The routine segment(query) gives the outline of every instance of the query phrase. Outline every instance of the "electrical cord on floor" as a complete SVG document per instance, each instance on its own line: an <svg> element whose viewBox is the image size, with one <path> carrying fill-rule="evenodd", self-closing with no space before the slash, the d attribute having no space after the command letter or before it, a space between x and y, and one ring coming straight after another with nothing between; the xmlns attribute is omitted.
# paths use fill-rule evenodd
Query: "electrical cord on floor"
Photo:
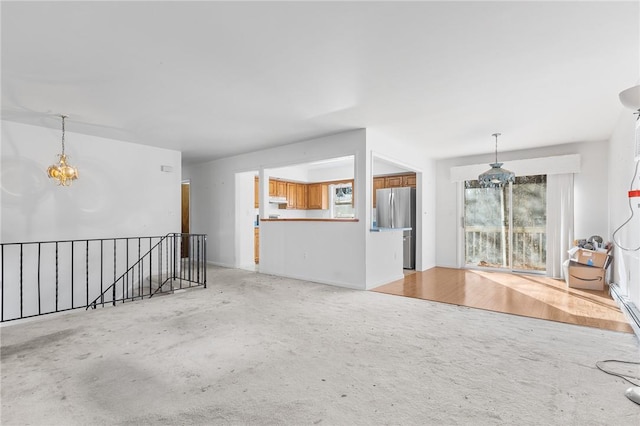
<svg viewBox="0 0 640 426"><path fill-rule="evenodd" d="M636 251L640 250L640 246L633 248L626 248L621 245L616 239L616 234L625 226L631 221L634 216L634 211L631 198L629 198L628 203L630 211L630 217L621 225L613 232L612 237L614 244L624 251ZM630 185L630 191L634 190L633 189L635 180L638 175L638 170L640 165L640 161L636 161L635 171Z"/></svg>
<svg viewBox="0 0 640 426"><path fill-rule="evenodd" d="M605 360L596 362L596 367L603 372L607 374L615 376L621 378L631 384L635 386L640 386L640 384L632 382L629 378L640 380L640 377L636 376L627 375L619 373L614 372L606 369L601 364L614 362L617 363L636 365L640 365L640 362L627 361L617 360Z"/></svg>

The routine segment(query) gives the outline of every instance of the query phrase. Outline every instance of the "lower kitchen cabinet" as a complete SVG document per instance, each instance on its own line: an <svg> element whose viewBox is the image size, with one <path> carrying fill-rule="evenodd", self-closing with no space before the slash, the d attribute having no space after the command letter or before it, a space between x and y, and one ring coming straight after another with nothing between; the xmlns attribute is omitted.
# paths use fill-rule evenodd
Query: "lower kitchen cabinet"
<svg viewBox="0 0 640 426"><path fill-rule="evenodd" d="M254 206L255 208L259 208L259 179L260 178L256 177L254 179Z"/></svg>
<svg viewBox="0 0 640 426"><path fill-rule="evenodd" d="M255 226L254 231L254 258L255 264L259 264L259 228Z"/></svg>

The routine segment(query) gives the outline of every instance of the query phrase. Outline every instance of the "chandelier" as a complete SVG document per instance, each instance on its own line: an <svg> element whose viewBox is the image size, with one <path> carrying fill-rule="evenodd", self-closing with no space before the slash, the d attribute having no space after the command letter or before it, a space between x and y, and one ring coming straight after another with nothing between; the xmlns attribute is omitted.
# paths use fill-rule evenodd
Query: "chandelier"
<svg viewBox="0 0 640 426"><path fill-rule="evenodd" d="M78 170L67 163L67 158L65 154L65 148L64 144L65 138L65 119L67 116L61 114L62 122L62 153L58 155L59 160L58 164L53 164L46 170L49 177L58 181L58 185L65 186L69 186L73 180L78 179Z"/></svg>
<svg viewBox="0 0 640 426"><path fill-rule="evenodd" d="M478 176L478 180L481 186L487 188L500 187L509 182L515 182L515 173L502 168L503 163L498 163L497 152L497 140L501 133L495 133L491 135L495 138L495 162L490 164L491 168Z"/></svg>

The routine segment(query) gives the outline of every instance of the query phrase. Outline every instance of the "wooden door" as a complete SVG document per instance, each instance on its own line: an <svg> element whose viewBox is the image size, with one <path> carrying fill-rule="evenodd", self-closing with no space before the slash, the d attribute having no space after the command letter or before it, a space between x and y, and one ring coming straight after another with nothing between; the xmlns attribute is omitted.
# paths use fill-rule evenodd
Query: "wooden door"
<svg viewBox="0 0 640 426"><path fill-rule="evenodd" d="M259 228L255 226L254 231L254 258L255 264L259 264Z"/></svg>
<svg viewBox="0 0 640 426"><path fill-rule="evenodd" d="M254 206L255 208L259 208L259 177L255 177L254 180Z"/></svg>
<svg viewBox="0 0 640 426"><path fill-rule="evenodd" d="M190 183L182 183L181 188L181 232L187 234L190 232ZM186 235L181 238L181 257L184 258L189 257L189 239Z"/></svg>

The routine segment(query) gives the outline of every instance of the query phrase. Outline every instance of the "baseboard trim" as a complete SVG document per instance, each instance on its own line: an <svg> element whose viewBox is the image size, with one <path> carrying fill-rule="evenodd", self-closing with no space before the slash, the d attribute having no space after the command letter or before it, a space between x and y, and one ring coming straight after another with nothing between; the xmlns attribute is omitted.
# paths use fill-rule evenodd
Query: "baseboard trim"
<svg viewBox="0 0 640 426"><path fill-rule="evenodd" d="M628 319L631 326L637 338L640 339L640 312L633 302L630 301L626 296L622 294L619 286L612 282L609 286L611 296L614 299Z"/></svg>
<svg viewBox="0 0 640 426"><path fill-rule="evenodd" d="M207 260L206 263L208 265L222 267L227 268L236 269L236 267L235 265L218 262L212 261Z"/></svg>

